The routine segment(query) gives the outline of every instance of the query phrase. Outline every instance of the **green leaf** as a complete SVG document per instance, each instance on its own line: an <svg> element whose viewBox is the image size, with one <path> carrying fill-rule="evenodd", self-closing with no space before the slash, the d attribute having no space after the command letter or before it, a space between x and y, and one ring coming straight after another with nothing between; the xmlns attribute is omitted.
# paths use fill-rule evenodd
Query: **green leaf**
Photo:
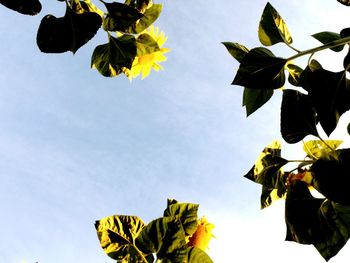
<svg viewBox="0 0 350 263"><path fill-rule="evenodd" d="M104 30L109 31L117 31L126 32L129 27L134 24L138 20L143 17L143 14L141 13L136 9L125 4L120 3L116 2L110 3L106 3L104 2L105 5L108 11L108 12L103 22L103 26Z"/></svg>
<svg viewBox="0 0 350 263"><path fill-rule="evenodd" d="M318 120L319 120L322 127L328 136L333 132L337 125L340 117L343 113L350 109L350 90L348 85L348 81L345 76L345 71L333 72L322 69L317 69L313 71L311 70L308 71L304 85L306 90L308 90L314 107L316 111Z"/></svg>
<svg viewBox="0 0 350 263"><path fill-rule="evenodd" d="M335 150L341 145L343 141L341 140L322 140L324 141L318 140L309 140L311 141L304 142L304 144L303 148L309 158L316 160L321 159L319 158L324 158L334 153Z"/></svg>
<svg viewBox="0 0 350 263"><path fill-rule="evenodd" d="M249 49L245 47L245 46L238 43L226 42L222 42L222 43L226 48L228 51L232 56L234 58L239 62L241 62L244 57L249 51Z"/></svg>
<svg viewBox="0 0 350 263"><path fill-rule="evenodd" d="M277 197L282 197L285 192L285 179L284 173L281 168L289 162L281 157L281 146L279 141L274 141L264 148L255 162L253 166L250 170L244 177L263 186L261 197L261 207L264 208L271 204L274 198L272 195L273 194L277 193ZM273 190L276 189L276 191Z"/></svg>
<svg viewBox="0 0 350 263"><path fill-rule="evenodd" d="M246 113L247 117L253 113L258 109L264 105L267 101L269 101L273 94L273 90L267 89L269 90L261 89L256 89L244 88L243 97L243 105L246 109Z"/></svg>
<svg viewBox="0 0 350 263"><path fill-rule="evenodd" d="M193 235L197 228L198 224L198 217L197 215L199 206L198 204L184 203L173 203L175 204L170 204L164 212L164 217L170 217L179 218L180 220L186 235L188 236Z"/></svg>
<svg viewBox="0 0 350 263"><path fill-rule="evenodd" d="M341 38L340 34L332 32L327 31L323 31L312 35L312 37L313 37L321 42L321 43L326 44L327 44L334 41L341 39ZM336 52L339 52L343 50L344 46L345 45L340 45L342 46L338 46L330 48L332 50Z"/></svg>
<svg viewBox="0 0 350 263"><path fill-rule="evenodd" d="M57 19L54 15L46 15L41 21L37 35L37 45L42 52L49 53L60 53L68 51L75 53L78 49L89 41L96 33L100 27L102 22L101 16L94 12L87 12L79 6L79 10L74 10L67 6L65 16Z"/></svg>
<svg viewBox="0 0 350 263"><path fill-rule="evenodd" d="M280 42L283 42L287 44L292 44L292 39L288 29L284 21L280 15L270 3L267 3L264 9L260 22L258 32L259 39L262 44L266 46L270 46Z"/></svg>
<svg viewBox="0 0 350 263"><path fill-rule="evenodd" d="M142 18L138 20L138 22L130 26L126 31L128 33L135 34L139 34L153 24L155 21L159 16L162 10L162 5L160 4L153 4L150 8L146 9L147 10L143 13L143 17Z"/></svg>
<svg viewBox="0 0 350 263"><path fill-rule="evenodd" d="M104 76L108 77L112 77L116 76L122 72L122 68L125 67L130 69L132 65L134 59L136 55L136 41L134 37L130 35L124 35L117 38L110 36L109 43L97 46L92 54L91 67L96 69Z"/></svg>
<svg viewBox="0 0 350 263"><path fill-rule="evenodd" d="M8 8L18 12L22 14L29 15L36 15L41 12L42 6L39 0L0 0L0 3Z"/></svg>
<svg viewBox="0 0 350 263"><path fill-rule="evenodd" d="M187 261L185 262L192 263L213 263L213 262L206 252L200 249L195 247L189 247L187 250Z"/></svg>
<svg viewBox="0 0 350 263"><path fill-rule="evenodd" d="M316 117L316 112L312 106L310 97L298 91L294 90L283 90L283 93L281 109L281 133L284 140L288 143L296 143L302 140L305 136L310 135L318 136L316 125L317 124Z"/></svg>
<svg viewBox="0 0 350 263"><path fill-rule="evenodd" d="M137 238L136 243L139 248L146 254L155 253L160 260L165 259L175 263L182 263L187 253L187 247L185 233L180 220L178 218L170 217L162 217L151 222L145 227Z"/></svg>
<svg viewBox="0 0 350 263"><path fill-rule="evenodd" d="M234 85L239 85L247 88L256 89L276 89L281 88L284 84L285 80L284 67L287 61L286 59L279 58L275 57L273 53L269 50L262 47L251 49L246 55L245 55L241 62L240 66L236 75L232 83Z"/></svg>
<svg viewBox="0 0 350 263"><path fill-rule="evenodd" d="M127 262L137 262L141 260L147 256L149 262L153 262L153 255L144 255L136 248L135 241L137 237L141 232L145 225L143 221L139 217L133 216L116 215L114 216L107 217L95 222L95 226L97 233L101 246L106 254L112 258L116 260L127 260Z"/></svg>
<svg viewBox="0 0 350 263"><path fill-rule="evenodd" d="M293 64L287 63L286 68L288 70L289 74L288 78L288 82L294 86L300 87L301 86L300 79L301 75L303 71L303 69L298 66Z"/></svg>
<svg viewBox="0 0 350 263"><path fill-rule="evenodd" d="M140 34L136 39L137 56L139 57L142 56L159 51L160 49L158 44L156 40L150 35L146 33L142 33L144 34Z"/></svg>

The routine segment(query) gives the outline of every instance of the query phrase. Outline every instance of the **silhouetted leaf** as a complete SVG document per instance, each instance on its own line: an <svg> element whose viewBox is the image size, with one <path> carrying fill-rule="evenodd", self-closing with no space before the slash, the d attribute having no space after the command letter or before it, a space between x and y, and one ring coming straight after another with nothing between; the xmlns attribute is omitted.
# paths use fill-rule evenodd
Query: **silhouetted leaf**
<svg viewBox="0 0 350 263"><path fill-rule="evenodd" d="M22 14L29 15L36 15L41 12L42 6L39 0L0 0L0 3L8 8L18 12Z"/></svg>
<svg viewBox="0 0 350 263"><path fill-rule="evenodd" d="M281 109L281 133L284 140L288 143L296 143L302 140L305 136L310 135L319 136L316 128L317 121L316 120L316 112L312 106L310 97L298 91L294 90L284 90L283 93Z"/></svg>
<svg viewBox="0 0 350 263"><path fill-rule="evenodd" d="M284 67L287 61L286 59L279 58L275 57L273 53L269 50L262 47L251 49L246 55L245 55L241 62L240 66L236 75L232 83L234 85L239 85L247 88L256 89L276 89L281 88L284 84L285 80Z"/></svg>
<svg viewBox="0 0 350 263"><path fill-rule="evenodd" d="M340 146L343 141L339 140L322 140L324 141L318 140L309 140L311 141L304 142L304 144L303 148L309 158L316 160L322 158L326 158L333 154L338 147Z"/></svg>
<svg viewBox="0 0 350 263"><path fill-rule="evenodd" d="M112 77L116 76L122 72L122 68L125 67L130 69L132 65L134 59L136 55L136 41L134 37L130 35L124 35L117 38L110 36L109 43L97 46L92 54L91 65L92 68L96 68L102 75L108 77Z"/></svg>
<svg viewBox="0 0 350 263"><path fill-rule="evenodd" d="M135 216L116 215L104 218L98 221L96 221L95 225L97 233L101 246L104 250L107 255L116 260L125 260L128 262L137 262L142 260L142 256L147 256L148 262L153 262L153 257L151 254L147 255L140 254L135 244L135 240L145 226L142 220Z"/></svg>
<svg viewBox="0 0 350 263"><path fill-rule="evenodd" d="M243 97L243 105L246 109L246 113L247 117L261 107L268 101L269 101L273 94L273 90L269 89L265 90L266 89L256 89L244 88Z"/></svg>
<svg viewBox="0 0 350 263"><path fill-rule="evenodd" d="M289 74L288 78L288 82L294 86L300 87L301 85L300 81L300 77L303 71L303 69L298 66L293 64L287 63L286 68L288 70Z"/></svg>
<svg viewBox="0 0 350 263"><path fill-rule="evenodd" d="M226 42L222 42L222 43L226 48L231 55L239 62L241 62L243 58L249 51L249 49L245 47L245 46L238 43Z"/></svg>
<svg viewBox="0 0 350 263"><path fill-rule="evenodd" d="M344 5L349 6L350 6L350 1L348 0L337 0L338 2Z"/></svg>
<svg viewBox="0 0 350 263"><path fill-rule="evenodd" d="M128 33L134 34L138 34L145 30L146 29L155 22L155 21L159 16L162 10L162 5L160 4L153 4L150 8L146 9L147 10L143 13L143 17L136 22L138 23L135 23L129 27L126 31Z"/></svg>
<svg viewBox="0 0 350 263"><path fill-rule="evenodd" d="M260 22L258 31L259 39L262 44L266 46L270 46L280 42L283 42L288 44L292 44L292 39L287 27L284 21L280 15L270 3L267 3L264 9Z"/></svg>
<svg viewBox="0 0 350 263"><path fill-rule="evenodd" d="M74 53L82 46L88 42L96 33L100 27L102 22L101 16L94 12L88 12L79 6L79 13L67 6L65 16L57 19L54 15L46 15L41 21L37 35L37 45L42 52L49 53L60 53L68 51L72 51Z"/></svg>
<svg viewBox="0 0 350 263"><path fill-rule="evenodd" d="M332 32L327 31L323 31L312 35L312 37L313 37L321 42L321 43L326 44L334 41L337 40L341 39L341 38L340 34ZM345 45L340 45L342 46L338 46L330 48L332 50L336 52L339 52L343 50L344 46Z"/></svg>
<svg viewBox="0 0 350 263"><path fill-rule="evenodd" d="M343 62L343 66L346 71L350 72L350 47L348 48L348 52L347 54L344 58Z"/></svg>
<svg viewBox="0 0 350 263"><path fill-rule="evenodd" d="M206 253L202 250L196 247L191 247L187 248L187 261L185 262L192 263L213 263L213 262L210 258L207 253Z"/></svg>
<svg viewBox="0 0 350 263"><path fill-rule="evenodd" d="M139 248L146 254L152 253L156 253L158 259L165 259L175 263L182 263L187 253L187 247L186 243L185 232L182 226L181 222L178 218L170 217L162 217L151 222L145 227L137 238L136 243Z"/></svg>
<svg viewBox="0 0 350 263"><path fill-rule="evenodd" d="M184 203L176 203L174 204L170 204L164 212L164 217L176 217L180 219L182 225L186 235L189 236L193 234L196 231L198 223L198 218L197 214L199 206L198 204Z"/></svg>
<svg viewBox="0 0 350 263"><path fill-rule="evenodd" d="M151 4L152 4L152 0L126 0L125 3L126 4L130 6L135 8L140 11L145 9L146 8Z"/></svg>
<svg viewBox="0 0 350 263"><path fill-rule="evenodd" d="M155 52L159 51L160 49L158 44L156 40L150 35L146 33L142 34L140 34L136 39L137 56L141 56Z"/></svg>
<svg viewBox="0 0 350 263"><path fill-rule="evenodd" d="M108 11L108 12L103 22L103 26L104 30L109 31L117 31L126 32L128 28L132 25L143 16L138 10L125 4L120 3L116 2L110 3L106 3L104 2L105 5Z"/></svg>
<svg viewBox="0 0 350 263"><path fill-rule="evenodd" d="M303 87L308 90L311 97L312 103L316 111L318 120L319 120L322 127L328 136L331 134L336 127L340 116L345 112L350 109L350 91L347 83L348 81L345 76L345 71L333 72L322 69L313 70L308 70L306 76Z"/></svg>

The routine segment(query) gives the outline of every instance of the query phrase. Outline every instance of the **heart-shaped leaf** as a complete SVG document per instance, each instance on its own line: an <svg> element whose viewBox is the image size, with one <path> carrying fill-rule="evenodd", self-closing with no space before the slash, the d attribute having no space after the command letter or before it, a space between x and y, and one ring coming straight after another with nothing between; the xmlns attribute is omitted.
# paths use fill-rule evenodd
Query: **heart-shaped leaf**
<svg viewBox="0 0 350 263"><path fill-rule="evenodd" d="M258 109L264 105L267 101L269 101L272 96L274 92L273 90L269 89L256 89L244 88L243 97L243 105L246 109L246 113L247 117L253 113Z"/></svg>
<svg viewBox="0 0 350 263"><path fill-rule="evenodd" d="M120 3L116 2L110 3L104 3L108 11L107 15L103 21L103 26L104 30L109 31L117 31L126 32L128 28L132 25L144 15L141 13L136 9L125 4Z"/></svg>
<svg viewBox="0 0 350 263"><path fill-rule="evenodd" d="M129 27L126 31L128 33L135 34L139 34L153 24L159 16L162 10L162 5L160 4L153 4L150 8L146 9L147 10L143 13L143 17L136 22L138 23L135 23Z"/></svg>
<svg viewBox="0 0 350 263"><path fill-rule="evenodd" d="M284 85L285 81L284 67L287 62L287 59L279 58L275 57L273 53L269 50L260 46L259 48L255 48L249 51L243 58L237 73L232 83L234 85L239 85L247 88L256 89L276 89L280 88Z"/></svg>
<svg viewBox="0 0 350 263"><path fill-rule="evenodd" d="M79 13L72 9L71 7L67 6L65 16L57 19L54 15L46 15L41 21L37 35L37 45L42 52L49 53L60 53L68 51L75 53L79 48L85 44L96 34L102 23L101 16L94 12L87 12L79 5Z"/></svg>
<svg viewBox="0 0 350 263"><path fill-rule="evenodd" d="M292 38L286 25L284 21L280 15L274 7L268 2L265 7L260 21L258 32L259 39L262 44L266 46L270 46L278 43L283 42L287 44L292 44Z"/></svg>
<svg viewBox="0 0 350 263"><path fill-rule="evenodd" d="M18 12L22 14L29 15L36 15L41 12L42 6L39 0L0 0L0 3L8 8Z"/></svg>
<svg viewBox="0 0 350 263"><path fill-rule="evenodd" d="M222 42L222 43L226 48L231 55L239 62L241 62L244 57L249 51L249 49L245 47L245 46L238 43L226 42Z"/></svg>
<svg viewBox="0 0 350 263"><path fill-rule="evenodd" d="M316 117L316 113L312 105L310 97L298 91L294 90L284 90L283 93L281 109L281 133L284 140L288 143L296 143L302 140L305 136L310 135L318 136L316 125L317 124Z"/></svg>
<svg viewBox="0 0 350 263"><path fill-rule="evenodd" d="M341 38L340 34L334 32L324 31L312 35L312 37L313 37L321 42L321 43L326 44L327 44L334 41L341 39ZM343 50L344 46L345 45L340 45L342 46L338 46L330 48L332 50L336 52L339 52Z"/></svg>
<svg viewBox="0 0 350 263"><path fill-rule="evenodd" d="M110 36L109 43L97 46L92 54L91 65L92 68L96 68L102 75L108 77L112 77L116 76L122 72L123 67L131 69L132 64L134 59L136 55L136 41L134 36L128 35L124 35L117 38Z"/></svg>

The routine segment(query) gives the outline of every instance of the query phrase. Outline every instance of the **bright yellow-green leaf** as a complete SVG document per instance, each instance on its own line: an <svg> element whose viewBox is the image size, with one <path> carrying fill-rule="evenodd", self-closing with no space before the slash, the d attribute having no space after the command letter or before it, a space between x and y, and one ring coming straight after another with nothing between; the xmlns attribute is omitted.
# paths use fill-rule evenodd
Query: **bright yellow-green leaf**
<svg viewBox="0 0 350 263"><path fill-rule="evenodd" d="M307 155L311 158L316 160L322 158L327 158L325 157L332 155L334 158L334 154L336 154L335 150L340 146L343 141L339 140L323 140L325 141L317 140L312 140L310 141L304 142L304 146L303 148Z"/></svg>

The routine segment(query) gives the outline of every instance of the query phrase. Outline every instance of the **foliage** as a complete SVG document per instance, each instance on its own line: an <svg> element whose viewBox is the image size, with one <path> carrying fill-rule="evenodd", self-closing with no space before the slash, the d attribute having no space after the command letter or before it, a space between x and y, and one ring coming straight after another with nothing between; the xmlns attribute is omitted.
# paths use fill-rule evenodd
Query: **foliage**
<svg viewBox="0 0 350 263"><path fill-rule="evenodd" d="M350 54L345 55L343 62L344 69L338 72L334 72L324 69L320 63L312 58L315 53L327 49L337 52L342 51L346 45L350 43L350 28L345 28L340 33L325 31L311 35L323 45L302 52L292 46L293 40L285 22L279 13L271 4L267 3L263 11L259 24L258 35L260 42L264 47L257 47L250 49L239 43L223 42L228 51L240 64L232 84L244 87L243 98L243 105L246 109L247 116L253 113L270 100L276 90L281 90L283 94L281 103L280 122L280 129L282 137L286 142L292 144L300 142L307 136L314 136L319 138L302 143L306 156L298 160L287 160L281 156L281 142L275 141L265 147L251 169L244 177L262 185L261 202L261 208L268 207L276 199L285 198L285 217L287 229L286 240L304 244L313 244L326 261L336 255L350 237L350 196L348 189L350 182L350 149L338 149L343 141L322 139L319 134L319 129L323 129L328 136L334 131L342 114L350 109L350 94L349 81L345 76L350 67ZM293 56L285 58L275 56L268 47L279 43L284 44L296 52ZM305 55L310 55L307 65L303 67L296 65L294 60ZM317 190L325 198L314 198L309 189ZM288 172L283 169L286 164L292 167ZM343 4L350 5L349 1L337 1ZM285 87L288 82L291 88Z"/></svg>
<svg viewBox="0 0 350 263"><path fill-rule="evenodd" d="M199 205L188 203L179 203L175 200L169 199L165 210L163 216L150 222L146 225L138 216L116 215L107 217L95 222L95 225L100 243L106 254L118 262L154 262L154 254L159 262L198 263L208 263L213 262L205 252L206 247L203 246L203 242L208 245L213 225L198 219L197 214ZM205 235L199 236L198 232L208 229L210 224L209 235ZM200 244L189 241L194 235Z"/></svg>
<svg viewBox="0 0 350 263"><path fill-rule="evenodd" d="M58 0L65 3L65 14L61 17L56 17L51 14L44 16L40 23L37 34L37 45L42 52L49 53L61 53L70 51L74 54L84 45L94 37L100 28L105 31L108 39L107 43L99 45L94 49L91 60L91 67L97 69L100 74L107 77L113 77L123 73L131 79L138 76L136 73L132 74L130 72L138 71L140 74L139 65L142 57L148 56L147 62L140 66L151 64L146 71L142 71L142 79L150 73L151 67L157 71L162 68L158 63L166 59L163 54L169 50L159 47L164 44L166 38L163 32L161 42L154 38L159 36L149 32L154 31L153 24L160 15L162 8L162 4L153 4L153 0L127 0L123 3L115 2L109 3L99 0L105 8L105 12L100 9L90 0ZM18 0L14 1L4 0L0 0L0 3L9 8L23 14L30 15L36 15L40 12L42 7L39 0Z"/></svg>

